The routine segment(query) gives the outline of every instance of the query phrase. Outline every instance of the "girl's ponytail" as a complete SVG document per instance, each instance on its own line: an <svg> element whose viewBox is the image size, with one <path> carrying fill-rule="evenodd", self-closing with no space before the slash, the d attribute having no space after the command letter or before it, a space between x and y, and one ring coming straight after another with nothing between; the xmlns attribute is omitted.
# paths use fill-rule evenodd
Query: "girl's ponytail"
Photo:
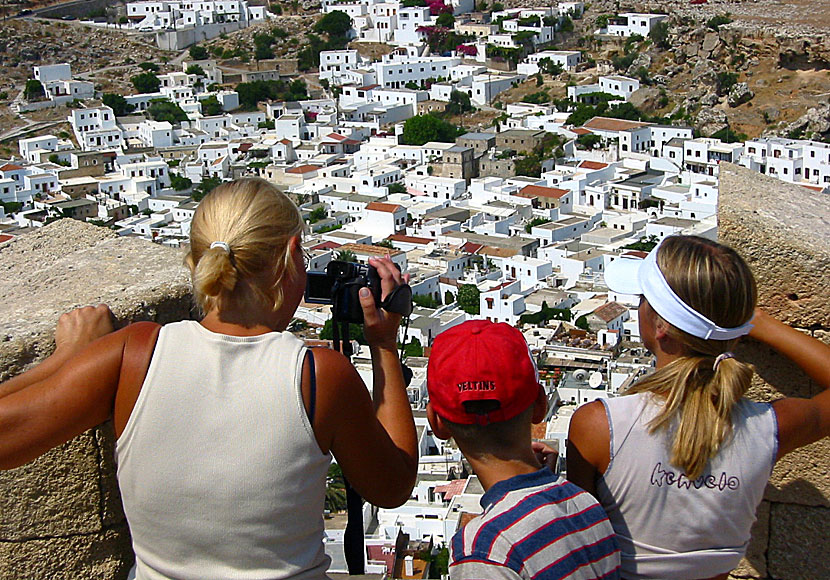
<svg viewBox="0 0 830 580"><path fill-rule="evenodd" d="M734 358L730 352L738 340L707 340L696 337L667 324L667 335L684 346L684 355L644 378L629 389L629 393L646 392L653 393L658 401L663 400L663 407L649 424L650 432L666 428L671 435L670 462L683 471L689 479L696 479L703 474L710 459L716 454L731 431L733 409L749 388L754 370L751 366ZM672 236L664 241L657 256L660 269L672 289L684 303L723 327L737 327L750 319L755 308L756 290L754 279L747 265L734 250L706 239L688 236Z"/></svg>

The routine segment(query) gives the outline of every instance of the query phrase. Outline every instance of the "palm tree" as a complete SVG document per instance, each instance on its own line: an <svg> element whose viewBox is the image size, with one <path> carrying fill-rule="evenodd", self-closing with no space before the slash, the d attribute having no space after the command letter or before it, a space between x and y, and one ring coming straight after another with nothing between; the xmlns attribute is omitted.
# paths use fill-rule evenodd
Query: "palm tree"
<svg viewBox="0 0 830 580"><path fill-rule="evenodd" d="M356 262L356 256L353 251L347 250L340 250L336 255L336 260L340 261L349 262Z"/></svg>

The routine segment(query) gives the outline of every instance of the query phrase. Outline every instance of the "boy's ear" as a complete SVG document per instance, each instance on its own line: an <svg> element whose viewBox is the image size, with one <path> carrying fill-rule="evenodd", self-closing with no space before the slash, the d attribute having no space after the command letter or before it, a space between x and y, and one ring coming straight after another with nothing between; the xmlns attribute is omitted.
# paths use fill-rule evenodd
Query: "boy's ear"
<svg viewBox="0 0 830 580"><path fill-rule="evenodd" d="M545 418L547 414L547 396L543 387L540 386L536 401L535 399L531 419L531 423L536 424L541 423Z"/></svg>
<svg viewBox="0 0 830 580"><path fill-rule="evenodd" d="M430 403L428 403L426 409L428 421L435 436L443 440L451 439L452 435L439 415L435 412Z"/></svg>

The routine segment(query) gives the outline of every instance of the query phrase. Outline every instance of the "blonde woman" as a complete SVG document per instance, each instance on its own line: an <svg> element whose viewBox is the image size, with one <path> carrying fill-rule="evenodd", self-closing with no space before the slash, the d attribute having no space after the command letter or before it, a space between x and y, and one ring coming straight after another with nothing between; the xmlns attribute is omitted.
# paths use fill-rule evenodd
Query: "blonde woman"
<svg viewBox="0 0 830 580"><path fill-rule="evenodd" d="M624 396L582 406L571 418L567 458L569 479L598 497L614 527L622 550L622 578L725 579L745 553L756 511L774 463L786 453L830 434L830 347L775 320L756 308L756 285L748 266L734 250L703 238L688 236L669 236L643 260L620 259L610 265L605 276L609 288L620 293L640 295L639 323L642 342L656 356L656 371L639 381ZM741 336L748 335L774 348L797 363L825 391L811 399L781 399L771 404L751 402L744 397L754 370L730 353Z"/></svg>
<svg viewBox="0 0 830 580"><path fill-rule="evenodd" d="M370 395L356 371L342 354L329 349L310 349L285 330L303 296L306 278L301 236L305 226L294 203L261 179L244 179L218 187L202 201L192 222L190 251L185 260L192 273L194 297L204 312L203 319L159 326L141 322L112 333L106 306L77 310L61 318L56 333L56 352L38 367L0 386L0 467L8 469L26 463L51 448L110 418L114 420L119 483L136 553L135 578L222 579L325 578L329 560L324 553L322 516L327 469L333 454L354 488L368 501L381 506L400 506L410 495L417 469L416 435L395 345L400 316L377 309L371 296L360 293L374 370L374 397ZM387 258L372 261L381 276L384 296L402 283L400 273Z"/></svg>

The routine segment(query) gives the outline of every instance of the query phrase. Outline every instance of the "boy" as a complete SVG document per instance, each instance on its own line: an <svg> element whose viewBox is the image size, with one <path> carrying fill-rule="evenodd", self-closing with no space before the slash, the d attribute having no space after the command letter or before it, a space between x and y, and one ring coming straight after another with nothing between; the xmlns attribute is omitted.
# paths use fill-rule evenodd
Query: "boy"
<svg viewBox="0 0 830 580"><path fill-rule="evenodd" d="M486 490L480 502L485 511L456 533L452 539L450 573L452 579L605 579L618 578L619 552L613 530L602 508L592 496L541 466L531 446L531 424L544 420L547 407L546 396L539 382L535 364L521 333L507 324L476 320L466 322L442 333L435 339L428 367L428 418L434 433L442 439L454 438Z"/></svg>

